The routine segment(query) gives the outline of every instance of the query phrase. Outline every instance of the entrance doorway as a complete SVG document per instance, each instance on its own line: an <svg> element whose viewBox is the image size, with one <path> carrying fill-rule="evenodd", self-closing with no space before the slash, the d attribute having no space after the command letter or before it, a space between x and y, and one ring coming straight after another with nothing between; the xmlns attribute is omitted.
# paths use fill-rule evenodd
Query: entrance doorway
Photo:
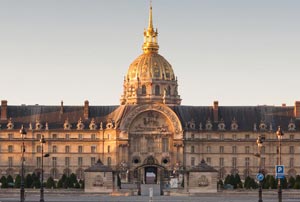
<svg viewBox="0 0 300 202"><path fill-rule="evenodd" d="M150 167L145 167L145 184L157 184L157 167L149 166Z"/></svg>

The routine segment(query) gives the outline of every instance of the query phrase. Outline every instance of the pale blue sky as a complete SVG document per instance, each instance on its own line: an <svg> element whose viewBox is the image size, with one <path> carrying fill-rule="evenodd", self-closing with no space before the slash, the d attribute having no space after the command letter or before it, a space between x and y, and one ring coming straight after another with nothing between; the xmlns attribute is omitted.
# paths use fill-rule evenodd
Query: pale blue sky
<svg viewBox="0 0 300 202"><path fill-rule="evenodd" d="M52 105L59 105L62 99L66 105L83 105L84 100L88 99L91 105L118 105L123 88L123 79L131 62L142 53L143 29L147 26L148 18L149 0L26 0L22 1L8 0L0 0L0 50L1 88L0 99L7 99L9 105L31 104ZM296 0L185 0L178 1L169 0L153 0L154 27L158 27L159 37L160 53L171 63L179 83L179 91L183 105L211 105L215 99L222 105L279 105L283 102L293 106L295 100L300 100L300 1Z"/></svg>

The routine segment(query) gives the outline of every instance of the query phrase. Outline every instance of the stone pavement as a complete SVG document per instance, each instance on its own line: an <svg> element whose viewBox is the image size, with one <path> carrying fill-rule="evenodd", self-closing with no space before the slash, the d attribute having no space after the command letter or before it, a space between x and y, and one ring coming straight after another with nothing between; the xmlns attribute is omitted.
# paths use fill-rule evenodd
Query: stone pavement
<svg viewBox="0 0 300 202"><path fill-rule="evenodd" d="M207 194L203 194L195 196L182 196L184 195L176 196L159 196L153 197L152 201L148 196L115 196L95 194L88 194L81 192L61 192L54 192L49 193L45 193L45 201L48 202L165 202L169 201L174 202L258 202L257 192L233 192L225 193ZM16 202L20 201L19 192L6 192L0 191L0 202ZM300 202L300 191L296 192L288 193L283 193L283 202ZM33 192L27 192L25 202L38 202L40 198L39 191ZM274 202L278 201L277 197L277 193L274 189L274 191L266 193L263 197L263 202Z"/></svg>

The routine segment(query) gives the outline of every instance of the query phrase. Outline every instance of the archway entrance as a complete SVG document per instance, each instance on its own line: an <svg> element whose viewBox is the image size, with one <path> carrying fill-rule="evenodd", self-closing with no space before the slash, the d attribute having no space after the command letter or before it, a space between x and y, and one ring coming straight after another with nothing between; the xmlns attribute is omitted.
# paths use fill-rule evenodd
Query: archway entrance
<svg viewBox="0 0 300 202"><path fill-rule="evenodd" d="M145 170L145 175L144 180L145 178L145 184L157 184L157 167L152 166L148 166L144 168Z"/></svg>

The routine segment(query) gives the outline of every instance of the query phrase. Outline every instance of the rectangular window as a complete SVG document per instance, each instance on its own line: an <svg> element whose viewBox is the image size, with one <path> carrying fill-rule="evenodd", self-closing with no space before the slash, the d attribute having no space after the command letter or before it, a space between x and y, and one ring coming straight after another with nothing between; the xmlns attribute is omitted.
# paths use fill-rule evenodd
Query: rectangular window
<svg viewBox="0 0 300 202"><path fill-rule="evenodd" d="M111 164L111 157L107 157L107 165L110 166Z"/></svg>
<svg viewBox="0 0 300 202"><path fill-rule="evenodd" d="M41 168L41 157L36 157L36 166L37 168Z"/></svg>
<svg viewBox="0 0 300 202"><path fill-rule="evenodd" d="M191 166L195 166L195 157L191 157Z"/></svg>
<svg viewBox="0 0 300 202"><path fill-rule="evenodd" d="M15 137L14 136L13 134L8 134L8 139L11 140Z"/></svg>
<svg viewBox="0 0 300 202"><path fill-rule="evenodd" d="M290 135L290 140L294 140L294 135Z"/></svg>
<svg viewBox="0 0 300 202"><path fill-rule="evenodd" d="M232 139L235 140L237 139L237 135L235 134L233 134Z"/></svg>
<svg viewBox="0 0 300 202"><path fill-rule="evenodd" d="M96 139L96 135L95 134L91 134L91 139L94 140Z"/></svg>
<svg viewBox="0 0 300 202"><path fill-rule="evenodd" d="M82 146L78 146L78 153L83 153L83 147Z"/></svg>
<svg viewBox="0 0 300 202"><path fill-rule="evenodd" d="M11 153L13 152L13 145L9 145L8 148L8 152ZM21 149L22 151L22 148Z"/></svg>
<svg viewBox="0 0 300 202"><path fill-rule="evenodd" d="M224 158L220 158L219 160L219 164L220 168L224 167Z"/></svg>
<svg viewBox="0 0 300 202"><path fill-rule="evenodd" d="M220 134L220 140L224 140L224 134Z"/></svg>
<svg viewBox="0 0 300 202"><path fill-rule="evenodd" d="M57 146L55 145L53 146L52 147L52 153L57 153Z"/></svg>
<svg viewBox="0 0 300 202"><path fill-rule="evenodd" d="M66 134L65 137L68 141L70 138L70 134Z"/></svg>
<svg viewBox="0 0 300 202"><path fill-rule="evenodd" d="M91 153L96 153L96 146L91 146Z"/></svg>
<svg viewBox="0 0 300 202"><path fill-rule="evenodd" d="M91 157L91 166L95 165L96 161L96 158L95 157Z"/></svg>
<svg viewBox="0 0 300 202"><path fill-rule="evenodd" d="M65 157L65 166L68 167L70 166L70 157Z"/></svg>
<svg viewBox="0 0 300 202"><path fill-rule="evenodd" d="M41 139L41 134L36 134L36 139L39 140Z"/></svg>
<svg viewBox="0 0 300 202"><path fill-rule="evenodd" d="M294 146L290 146L289 148L289 152L290 154L294 154Z"/></svg>
<svg viewBox="0 0 300 202"><path fill-rule="evenodd" d="M211 138L211 134L207 134L207 140L210 140Z"/></svg>
<svg viewBox="0 0 300 202"><path fill-rule="evenodd" d="M224 153L224 146L220 146L219 151L220 149L220 153Z"/></svg>
<svg viewBox="0 0 300 202"><path fill-rule="evenodd" d="M246 134L245 137L246 140L249 140L250 139L250 135L248 134Z"/></svg>
<svg viewBox="0 0 300 202"><path fill-rule="evenodd" d="M52 134L52 139L57 139L58 138L57 134Z"/></svg>
<svg viewBox="0 0 300 202"><path fill-rule="evenodd" d="M162 148L162 152L168 152L169 150L169 139L167 138L162 138L162 144L163 142Z"/></svg>
<svg viewBox="0 0 300 202"><path fill-rule="evenodd" d="M9 168L13 167L13 157L8 157L8 166Z"/></svg>
<svg viewBox="0 0 300 202"><path fill-rule="evenodd" d="M236 169L237 165L237 159L238 158L234 157L232 159L232 168L235 169Z"/></svg>
<svg viewBox="0 0 300 202"><path fill-rule="evenodd" d="M78 137L79 140L82 140L83 139L83 135L81 134L79 134Z"/></svg>
<svg viewBox="0 0 300 202"><path fill-rule="evenodd" d="M248 168L249 168L250 164L250 159L251 158L247 157L245 159L245 167Z"/></svg>
<svg viewBox="0 0 300 202"><path fill-rule="evenodd" d="M65 146L65 153L70 153L70 146L66 145L68 146Z"/></svg>
<svg viewBox="0 0 300 202"><path fill-rule="evenodd" d="M78 166L82 166L83 164L83 158L82 157L78 157Z"/></svg>
<svg viewBox="0 0 300 202"><path fill-rule="evenodd" d="M52 167L55 167L53 168L57 167L57 157L52 157Z"/></svg>
<svg viewBox="0 0 300 202"><path fill-rule="evenodd" d="M292 168L294 167L294 158L290 158L289 167Z"/></svg>
<svg viewBox="0 0 300 202"><path fill-rule="evenodd" d="M195 153L195 147L193 146L191 146L191 153Z"/></svg>
<svg viewBox="0 0 300 202"><path fill-rule="evenodd" d="M248 154L250 153L250 148L251 147L247 146L245 148L245 153Z"/></svg>
<svg viewBox="0 0 300 202"><path fill-rule="evenodd" d="M206 159L207 164L210 165L211 165L211 159L212 158L208 157Z"/></svg>
<svg viewBox="0 0 300 202"><path fill-rule="evenodd" d="M236 146L232 146L232 153L235 154L237 153L237 147Z"/></svg>
<svg viewBox="0 0 300 202"><path fill-rule="evenodd" d="M209 146L207 146L207 153L211 153L211 147Z"/></svg>

